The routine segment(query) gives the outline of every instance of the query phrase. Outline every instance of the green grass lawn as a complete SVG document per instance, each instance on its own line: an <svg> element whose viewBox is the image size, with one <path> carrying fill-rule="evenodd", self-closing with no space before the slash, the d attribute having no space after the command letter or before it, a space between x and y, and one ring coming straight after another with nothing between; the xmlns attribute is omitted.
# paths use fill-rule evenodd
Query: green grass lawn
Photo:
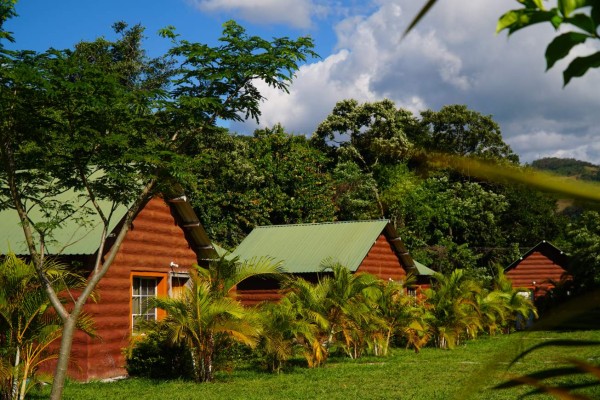
<svg viewBox="0 0 600 400"><path fill-rule="evenodd" d="M531 391L532 387L525 387L497 390L491 388L511 376L569 365L566 360L573 357L596 364L600 364L600 346L578 346L566 348L548 347L537 350L527 355L508 369L510 361L522 351L534 345L556 339L600 340L600 331L581 331L577 332L532 332L477 339L450 351L426 348L418 354L397 348L388 358L376 358L372 357L355 360L339 358L329 360L323 367L311 370L301 367L294 367L279 375L241 368L230 373L219 373L215 383L201 384L182 381L155 381L139 379L130 379L109 383L98 382L85 384L70 382L65 390L65 399L99 399L103 400L132 399L342 399L515 399ZM578 374L562 378L562 384L583 385L599 381L586 374ZM589 386L576 391L593 398L600 398L600 386ZM32 398L47 398L49 391L47 387L41 392L32 394ZM531 399L549 398L548 394L525 397Z"/></svg>

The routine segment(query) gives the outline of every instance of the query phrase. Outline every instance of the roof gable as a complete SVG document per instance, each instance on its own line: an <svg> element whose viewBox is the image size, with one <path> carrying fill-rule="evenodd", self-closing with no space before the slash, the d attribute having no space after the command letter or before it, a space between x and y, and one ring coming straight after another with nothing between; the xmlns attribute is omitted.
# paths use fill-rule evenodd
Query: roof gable
<svg viewBox="0 0 600 400"><path fill-rule="evenodd" d="M535 252L538 252L542 254L559 266L566 270L568 266L568 258L566 254L561 250L549 242L544 240L535 246L530 249L525 253L518 259L505 268L505 273L515 268L525 259Z"/></svg>
<svg viewBox="0 0 600 400"><path fill-rule="evenodd" d="M385 232L406 269L414 268L414 263L408 254L401 241L395 234L390 235L393 229L387 220L376 220L372 221L355 221L309 224L262 226L255 228L235 250L231 256L246 260L256 257L270 256L276 261L281 261L287 272L294 273L308 273L319 272L321 264L327 260L341 263L352 271L356 271L379 236Z"/></svg>

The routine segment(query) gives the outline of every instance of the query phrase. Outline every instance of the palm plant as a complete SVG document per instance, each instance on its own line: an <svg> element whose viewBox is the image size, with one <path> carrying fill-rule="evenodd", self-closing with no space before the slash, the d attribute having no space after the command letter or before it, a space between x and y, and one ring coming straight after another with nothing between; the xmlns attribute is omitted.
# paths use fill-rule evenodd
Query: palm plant
<svg viewBox="0 0 600 400"><path fill-rule="evenodd" d="M32 377L41 363L59 356L48 351L48 347L61 336L62 324L57 315L50 310L51 306L43 288L38 279L34 266L21 260L15 254L8 254L3 258L0 269L0 352L2 359L0 366L0 393L2 398L13 399L23 399L35 381ZM47 263L44 267L51 284L58 293L68 288L77 289L83 281L79 276L68 271L64 265L57 263ZM93 334L92 320L84 316L79 322L78 326L88 333Z"/></svg>
<svg viewBox="0 0 600 400"><path fill-rule="evenodd" d="M329 322L326 316L325 299L327 295L327 286L320 283L314 284L307 281L301 278L288 279L282 284L283 289L286 293L285 297L281 300L281 304L289 313L292 320L298 323L307 324L307 329L297 330L294 334L294 340L302 349L303 354L308 363L308 367L312 368L320 366L328 358L328 352L325 346L329 333Z"/></svg>
<svg viewBox="0 0 600 400"><path fill-rule="evenodd" d="M337 342L341 344L346 353L352 358L360 357L366 345L367 330L377 327L376 332L381 324L377 319L376 308L376 301L381 295L381 291L378 278L370 274L354 274L346 267L338 263L325 263L322 267L324 271L331 270L333 276L327 276L318 283L324 287L326 294L324 301L325 314L329 324L329 330L326 348Z"/></svg>
<svg viewBox="0 0 600 400"><path fill-rule="evenodd" d="M262 333L259 347L265 358L265 364L270 371L279 373L286 362L294 355L297 348L301 348L300 343L314 343L317 337L318 326L309 320L304 318L302 314L298 312L297 303L292 302L289 297L283 297L279 303L266 302L260 305L260 313L262 329Z"/></svg>
<svg viewBox="0 0 600 400"><path fill-rule="evenodd" d="M407 348L412 347L417 352L430 340L429 327L427 321L426 311L418 297L407 294L403 284L392 281L382 282L381 295L378 301L378 313L385 322L385 330L380 347L375 349L375 355L387 355L392 337L396 335L406 342ZM413 279L409 276L407 284Z"/></svg>
<svg viewBox="0 0 600 400"><path fill-rule="evenodd" d="M498 267L492 284L494 291L502 293L505 300L505 305L507 313L505 317L505 323L503 327L505 329L510 326L514 326L517 320L520 319L527 321L532 316L537 318L538 314L535 306L532 300L528 297L522 295L523 289L513 288L512 283L506 276L502 268Z"/></svg>
<svg viewBox="0 0 600 400"><path fill-rule="evenodd" d="M173 343L184 343L190 351L194 366L194 375L197 382L213 381L214 377L214 356L219 346L232 340L253 347L258 343L261 331L261 327L258 315L255 310L243 307L234 297L234 290L237 284L250 277L262 274L276 274L281 271L280 266L265 258L242 263L236 259L230 260L223 257L207 269L196 266L190 273L190 285L180 298L156 298L153 305L166 311L168 315L161 323L167 331L168 336Z"/></svg>
<svg viewBox="0 0 600 400"><path fill-rule="evenodd" d="M451 348L458 344L463 336L474 337L482 326L480 313L476 299L481 290L480 285L469 279L462 269L456 269L448 276L437 273L433 276L436 281L433 287L425 290L426 303L431 313L431 320L430 325L438 348Z"/></svg>

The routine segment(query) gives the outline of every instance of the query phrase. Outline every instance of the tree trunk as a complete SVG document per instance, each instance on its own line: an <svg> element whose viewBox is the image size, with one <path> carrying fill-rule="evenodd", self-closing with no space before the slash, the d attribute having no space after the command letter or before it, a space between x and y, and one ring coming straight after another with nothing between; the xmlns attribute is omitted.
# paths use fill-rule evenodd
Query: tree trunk
<svg viewBox="0 0 600 400"><path fill-rule="evenodd" d="M50 400L61 400L63 392L65 380L67 376L68 365L76 326L76 322L79 315L75 315L71 313L68 319L65 321L63 326L61 342L59 354L53 380L51 395Z"/></svg>
<svg viewBox="0 0 600 400"><path fill-rule="evenodd" d="M15 359L13 376L12 387L11 399L16 400L18 395L18 386L19 378L18 380L19 375L18 371L20 362L20 348L18 345L17 348Z"/></svg>
<svg viewBox="0 0 600 400"><path fill-rule="evenodd" d="M21 388L19 396L19 400L24 400L27 387L27 380L29 372L29 362L27 361L24 366L23 377L21 385Z"/></svg>

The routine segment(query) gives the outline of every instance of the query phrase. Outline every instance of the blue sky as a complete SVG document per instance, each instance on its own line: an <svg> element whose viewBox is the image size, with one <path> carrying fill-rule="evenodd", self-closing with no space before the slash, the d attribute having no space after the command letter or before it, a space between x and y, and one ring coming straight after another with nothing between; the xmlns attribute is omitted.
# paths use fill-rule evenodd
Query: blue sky
<svg viewBox="0 0 600 400"><path fill-rule="evenodd" d="M596 70L562 88L562 62L545 74L544 49L555 33L549 27L541 26L518 33L507 39L505 34L494 35L497 17L518 4L513 0L441 0L414 32L404 40L400 40L403 30L423 2L415 0L132 0L74 1L20 0L17 4L18 17L8 22L6 28L14 33L17 48L42 51L50 47L67 48L81 40L90 40L100 36L110 37L112 23L122 20L131 24L140 23L147 28L145 46L150 55L162 54L170 44L156 35L158 29L172 24L185 39L211 44L217 43L223 21L234 18L251 33L266 37L312 35L321 59L311 60L300 68L289 95L263 88L268 99L263 103L261 124L268 126L280 122L291 132L310 135L338 101L347 98L355 98L360 101L373 101L388 98L416 113L425 109L437 109L447 104L464 104L477 111L491 115L500 124L505 139L526 163L542 156L572 157L600 164L600 73ZM256 126L251 123L231 125L233 130L243 133L251 132ZM577 50L582 55L596 49L591 44L587 49Z"/></svg>

